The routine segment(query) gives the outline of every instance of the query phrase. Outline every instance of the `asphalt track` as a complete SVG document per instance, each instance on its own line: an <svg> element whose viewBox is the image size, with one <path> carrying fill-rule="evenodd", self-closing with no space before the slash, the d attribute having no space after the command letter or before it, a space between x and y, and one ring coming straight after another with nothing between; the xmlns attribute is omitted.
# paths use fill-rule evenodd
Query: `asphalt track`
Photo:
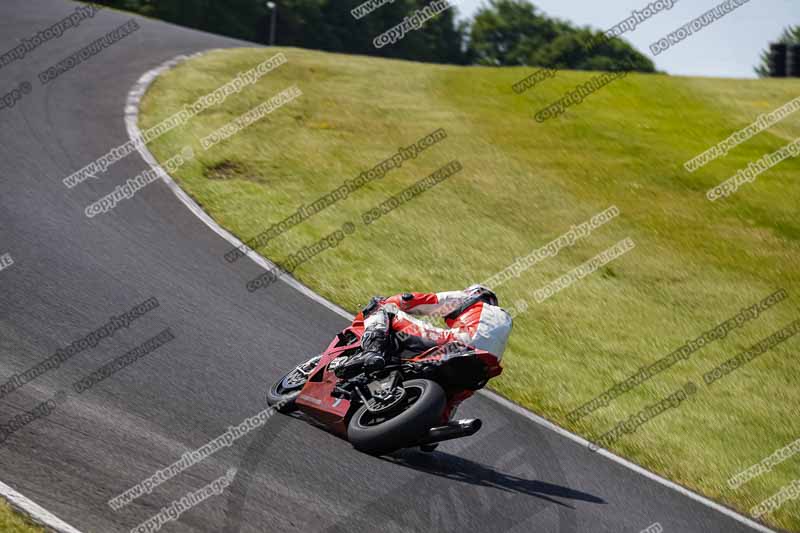
<svg viewBox="0 0 800 533"><path fill-rule="evenodd" d="M65 390L70 393L53 413L18 430L0 445L0 479L84 533L128 531L171 502L237 468L233 485L164 526L163 531L327 531L637 532L658 521L666 532L753 531L750 527L624 467L482 396L468 401L461 413L484 419L484 429L473 438L444 444L432 456L409 450L384 459L358 454L345 442L300 420L277 415L261 428L117 512L106 501L264 408L264 386L305 356L319 352L346 320L282 282L251 295L244 284L262 271L248 259L229 265L221 257L231 247L181 204L164 183L154 183L106 215L88 220L83 208L148 167L137 153L114 165L102 177L68 190L60 180L128 138L122 116L127 93L142 74L176 55L248 44L107 10L0 70L0 95L28 80L33 89L11 108L0 110L0 255L10 252L15 264L0 271L0 384L142 301L155 296L161 305L111 337L0 399L0 424ZM0 5L0 53L72 12L77 4L59 0L4 0ZM134 17L142 28L43 87L36 74ZM81 395L72 391L71 384L165 329L171 329L175 339Z"/></svg>

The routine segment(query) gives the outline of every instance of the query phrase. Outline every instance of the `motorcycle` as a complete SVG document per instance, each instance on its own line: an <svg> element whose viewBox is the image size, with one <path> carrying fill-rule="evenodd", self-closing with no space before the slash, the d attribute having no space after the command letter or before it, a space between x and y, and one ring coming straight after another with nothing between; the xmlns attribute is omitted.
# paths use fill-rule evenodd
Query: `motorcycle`
<svg viewBox="0 0 800 533"><path fill-rule="evenodd" d="M452 420L458 405L502 371L499 361L487 352L464 345L451 344L432 348L419 354L391 354L384 369L371 372L364 372L348 379L339 379L333 371L350 358L361 353L361 340L364 330L364 317L360 312L348 327L336 335L324 352L295 367L270 387L267 393L267 404L284 413L298 411L350 442L357 450L374 455L387 454L402 448L417 447L424 451L432 452L439 442L474 435L483 425L479 419Z"/></svg>

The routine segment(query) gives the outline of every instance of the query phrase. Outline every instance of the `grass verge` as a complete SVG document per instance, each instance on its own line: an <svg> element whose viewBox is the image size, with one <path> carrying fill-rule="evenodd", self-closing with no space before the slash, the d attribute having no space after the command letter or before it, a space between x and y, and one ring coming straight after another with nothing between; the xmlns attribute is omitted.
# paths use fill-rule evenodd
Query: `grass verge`
<svg viewBox="0 0 800 533"><path fill-rule="evenodd" d="M35 525L26 518L15 512L5 500L0 499L0 530L4 533L45 533L45 530L40 527Z"/></svg>
<svg viewBox="0 0 800 533"><path fill-rule="evenodd" d="M696 394L608 445L614 452L748 515L751 508L800 476L800 457L791 458L734 490L726 480L800 437L800 377L796 357L800 336L792 338L708 388L702 375L800 316L800 192L797 159L786 160L727 198L711 203L704 193L756 160L800 136L800 120L791 116L696 172L688 174L682 164L753 120L800 95L800 82L792 80L719 80L632 74L609 84L560 117L538 124L533 114L597 73L566 71L519 96L510 88L532 69L440 66L292 49L240 49L212 53L178 66L155 81L143 101L140 127L146 129L280 50L289 63L150 144L160 162L192 144L198 156L175 173L180 185L219 223L245 241L438 128L444 128L448 137L257 249L278 263L351 222L356 231L293 270L294 275L320 294L353 311L375 294L456 289L485 279L612 205L621 210L618 217L497 288L502 303L529 305L516 319L501 378L491 383L494 390L592 440L690 381L698 385ZM790 297L580 420L567 419L568 413L634 373L782 288ZM217 146L203 152L199 140L293 84L304 94ZM534 292L627 237L636 247L539 304ZM464 169L367 226L361 215L455 159ZM800 531L800 502L793 500L761 518L773 525Z"/></svg>

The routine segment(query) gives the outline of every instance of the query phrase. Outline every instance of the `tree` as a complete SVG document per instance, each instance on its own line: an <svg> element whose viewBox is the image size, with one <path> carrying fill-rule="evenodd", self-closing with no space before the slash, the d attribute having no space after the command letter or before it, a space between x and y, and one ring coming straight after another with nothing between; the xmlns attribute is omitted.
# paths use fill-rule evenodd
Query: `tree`
<svg viewBox="0 0 800 533"><path fill-rule="evenodd" d="M465 63L463 46L466 28L455 21L456 8L450 8L427 21L419 31L410 31L395 43L379 48L374 47L373 39L387 30L403 22L404 18L430 4L432 0L394 0L360 19L355 19L349 11L365 0L274 0L277 5L277 29L276 44L337 52L400 58L426 62L451 63ZM96 0L98 3L138 13L188 27L250 41L264 43L268 41L267 23L271 13L263 0L117 0Z"/></svg>
<svg viewBox="0 0 800 533"><path fill-rule="evenodd" d="M406 32L402 39L380 48L375 47L373 39L412 16L418 10L430 5L433 0L392 0L359 19L354 18L350 11L366 0L273 0L277 5L277 27L276 44L344 53L369 55L438 63L499 65L530 65L591 70L629 69L650 72L654 71L653 62L620 39L599 39L603 33L587 28L578 28L567 22L547 17L526 0L489 0L489 6L480 9L471 24L456 21L457 7L451 7L425 22L419 30ZM180 25L264 44L268 41L268 23L271 12L263 0L97 0L98 3L136 12Z"/></svg>
<svg viewBox="0 0 800 533"><path fill-rule="evenodd" d="M479 9L472 23L469 42L470 59L475 63L494 66L505 65L529 65L531 55L557 37L565 29L559 27L557 22L540 14L532 4L522 0L490 0L490 5Z"/></svg>
<svg viewBox="0 0 800 533"><path fill-rule="evenodd" d="M654 72L654 62L621 39L604 39L602 33L588 28L578 28L566 22L550 18L539 12L535 6L526 0L490 0L488 5L478 11L471 26L468 53L469 60L476 63L495 66L506 65L533 65L542 67L596 70L614 70L622 68L646 72Z"/></svg>
<svg viewBox="0 0 800 533"><path fill-rule="evenodd" d="M430 0L396 0L382 6L360 19L355 19L350 11L365 0L282 0L279 10L279 32L277 44L304 47L336 52L350 53L407 59L426 62L451 63L465 63L462 47L466 29L455 21L456 9L451 8L426 21L420 30L407 32L403 38L392 44L379 48L374 47L373 41L378 35L403 22L404 18L412 16L415 11L430 4Z"/></svg>
<svg viewBox="0 0 800 533"><path fill-rule="evenodd" d="M789 45L800 44L800 25L796 26L791 26L784 29L777 42L780 43ZM768 49L761 52L760 63L754 69L755 73L760 77L770 77L770 53Z"/></svg>

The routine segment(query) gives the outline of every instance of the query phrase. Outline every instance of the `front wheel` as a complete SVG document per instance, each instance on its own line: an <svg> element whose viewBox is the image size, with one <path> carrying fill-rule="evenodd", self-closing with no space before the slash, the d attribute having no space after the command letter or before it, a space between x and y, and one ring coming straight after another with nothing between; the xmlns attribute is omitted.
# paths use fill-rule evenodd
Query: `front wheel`
<svg viewBox="0 0 800 533"><path fill-rule="evenodd" d="M432 380L416 379L404 382L405 395L401 405L394 407L385 414L372 412L364 405L354 413L348 425L347 437L355 448L366 453L377 455L386 454L401 448L409 446L426 434L429 429L439 423L446 405L446 394L440 385Z"/></svg>
<svg viewBox="0 0 800 533"><path fill-rule="evenodd" d="M319 355L312 358L306 362L296 367L271 386L268 390L266 396L268 406L274 406L279 412L286 413L293 411L295 408L295 400L299 395L301 390L306 383L310 374L321 360L322 356Z"/></svg>

